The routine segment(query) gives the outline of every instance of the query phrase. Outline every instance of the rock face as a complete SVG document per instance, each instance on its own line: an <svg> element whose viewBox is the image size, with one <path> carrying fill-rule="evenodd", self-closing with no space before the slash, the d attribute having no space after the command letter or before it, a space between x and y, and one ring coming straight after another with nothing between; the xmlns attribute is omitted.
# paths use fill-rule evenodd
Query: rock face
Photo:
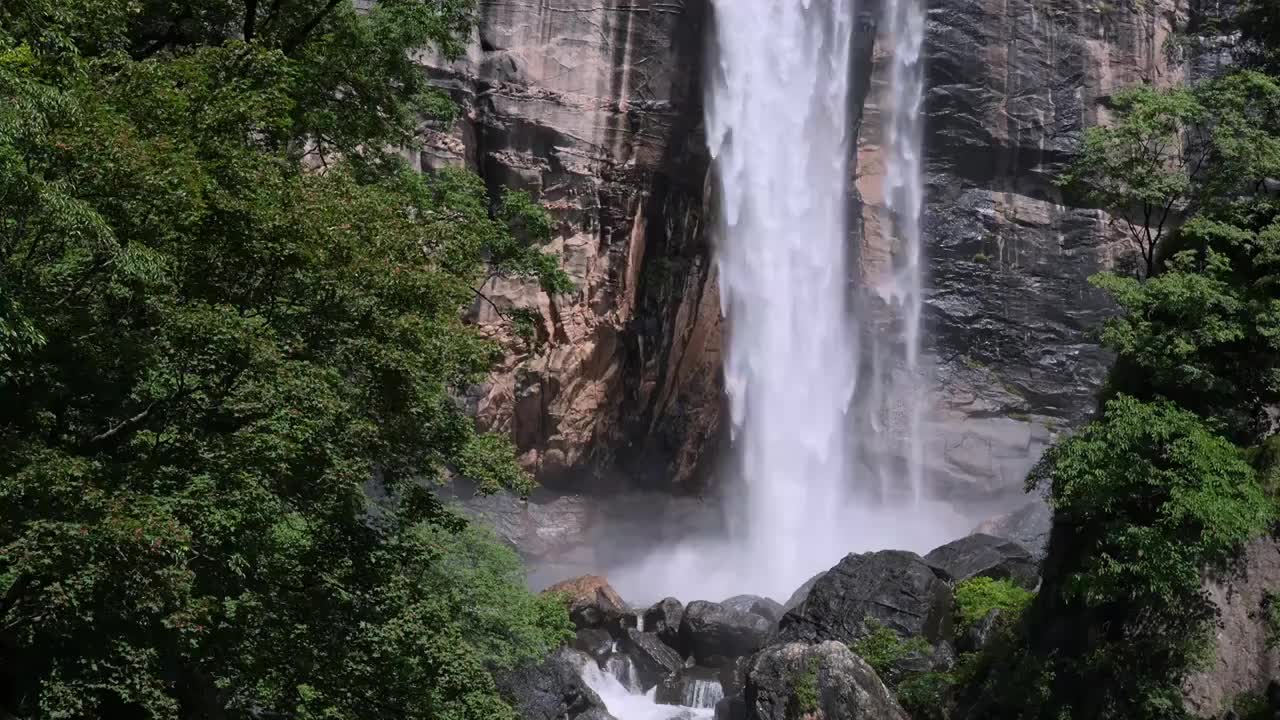
<svg viewBox="0 0 1280 720"><path fill-rule="evenodd" d="M974 533L981 533L1009 539L1026 548L1037 562L1044 559L1052 526L1052 511L1044 500L1037 497L1011 512L996 516L982 522L974 529Z"/></svg>
<svg viewBox="0 0 1280 720"><path fill-rule="evenodd" d="M1205 717L1220 711L1230 699L1245 693L1267 696L1269 683L1280 680L1280 650L1268 646L1268 635L1272 630L1267 616L1276 598L1271 593L1280 592L1280 542L1270 536L1253 541L1248 547L1238 569L1229 576L1214 578L1206 583L1206 589L1219 614L1211 664L1205 669L1188 677L1185 684L1186 706L1198 717Z"/></svg>
<svg viewBox="0 0 1280 720"><path fill-rule="evenodd" d="M726 664L736 658L749 655L764 646L769 639L772 631L772 623L762 616L707 601L693 601L686 607L680 628L680 641L699 665L718 666Z"/></svg>
<svg viewBox="0 0 1280 720"><path fill-rule="evenodd" d="M816 645L794 643L771 646L754 657L749 668L745 692L745 717L751 720L791 720L805 717L824 718L828 720L907 720L907 716L870 666L840 642L826 642Z"/></svg>
<svg viewBox="0 0 1280 720"><path fill-rule="evenodd" d="M597 694L584 683L580 676L581 668L592 659L574 650L560 650L542 663L496 676L500 692L509 700L523 720L614 720Z"/></svg>
<svg viewBox="0 0 1280 720"><path fill-rule="evenodd" d="M917 554L892 550L859 555L850 554L817 581L805 600L786 614L781 621L778 636L781 642L822 642L832 640L852 644L869 634L868 621L878 622L905 637L924 637L932 643L950 635L952 590Z"/></svg>
<svg viewBox="0 0 1280 720"><path fill-rule="evenodd" d="M717 292L702 230L707 156L700 129L706 0L565 0L553 3L492 0L480 4L480 28L464 59L451 63L425 54L422 60L435 84L451 93L463 110L454 126L424 130L425 150L411 159L422 168L464 165L479 171L490 186L528 190L552 211L556 227L550 250L560 254L577 290L550 298L533 283L494 278L484 283L472 319L507 350L499 369L469 396L482 426L512 435L526 464L544 484L557 487L599 486L610 469L623 468L632 483L683 484L695 476L703 448L715 434L719 408L719 318ZM515 309L536 311L541 317L532 345L516 337L502 316ZM621 438L644 438L629 447Z"/></svg>
<svg viewBox="0 0 1280 720"><path fill-rule="evenodd" d="M939 547L924 556L925 563L955 584L976 577L986 577L1009 580L1026 589L1033 589L1039 584L1038 567L1028 551L1016 543L986 534L974 534Z"/></svg>
<svg viewBox="0 0 1280 720"><path fill-rule="evenodd" d="M534 285L495 277L484 284L471 318L506 350L499 368L467 397L483 426L510 435L539 480L556 491L696 488L721 433L721 317L708 229L714 216L702 128L703 75L712 13L710 0L563 0L553 3L488 0L480 5L481 27L465 57L453 63L424 55L422 61L433 81L459 101L462 111L453 127L423 129L425 150L412 158L422 168L467 164L492 185L529 190L551 209L556 223L552 246L578 285L573 293L549 298ZM1051 181L1074 157L1085 128L1108 120L1107 101L1116 90L1135 83L1178 84L1205 63L1167 51L1164 42L1210 3L1175 0L938 0L928 3L926 51L926 352L934 390L926 423L928 477L935 495L958 502L981 503L1016 492L1028 468L1058 432L1087 418L1109 359L1088 334L1112 309L1085 280L1100 269L1125 268L1134 254L1103 213L1074 205ZM885 169L880 120L891 43L882 34L879 1L859 5L872 37L858 66L856 176L850 180L855 287L871 288L889 272L894 249L883 193ZM580 522L576 507L554 516L531 509L521 523L550 526L552 539L524 531L521 542L542 548ZM532 344L516 337L501 317L518 308L541 316Z"/></svg>

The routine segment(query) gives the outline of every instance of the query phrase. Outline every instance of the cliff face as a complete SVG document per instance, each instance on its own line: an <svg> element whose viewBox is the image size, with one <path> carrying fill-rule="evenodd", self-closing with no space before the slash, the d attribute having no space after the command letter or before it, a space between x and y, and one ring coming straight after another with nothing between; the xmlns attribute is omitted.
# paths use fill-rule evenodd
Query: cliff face
<svg viewBox="0 0 1280 720"><path fill-rule="evenodd" d="M558 223L555 243L579 289L568 296L547 297L534 286L497 279L487 282L473 312L477 323L502 341L508 353L497 373L470 396L483 424L513 435L528 466L553 488L688 488L700 478L716 445L721 405L719 303L709 241L708 164L702 134L702 79L712 22L711 0L485 0L481 30L467 57L455 64L424 58L428 72L463 104L462 118L448 130L428 130L422 166L465 163L479 170L491 185L529 189L552 209ZM1138 81L1166 85L1185 80L1185 64L1166 49L1166 40L1192 18L1186 0L929 0L927 34L927 347L937 390L931 401L929 472L942 493L958 499L990 498L1020 486L1022 477L1056 430L1087 418L1109 359L1089 338L1109 306L1085 279L1102 268L1123 267L1132 251L1098 211L1072 206L1051 180L1073 156L1084 128L1105 120L1108 95ZM866 1L861 26L875 42L861 42L857 115L861 120L852 198L860 283L872 282L889 266L894 249L882 201L883 163L878 132L889 39L877 34L878 1ZM536 308L543 318L532 347L505 330L500 315L513 308Z"/></svg>
<svg viewBox="0 0 1280 720"><path fill-rule="evenodd" d="M495 278L485 284L472 314L479 326L502 342L506 356L489 382L470 393L478 419L488 428L512 434L526 464L545 485L558 488L605 487L622 474L628 485L651 483L680 486L694 476L702 446L710 445L718 414L719 314L716 287L702 230L708 161L701 133L701 74L707 6L703 0L561 0L555 3L514 0L484 0L479 34L465 58L452 64L424 57L428 73L462 105L461 116L454 128L425 130L428 149L418 160L423 167L465 164L479 171L491 186L528 190L551 209L557 224L554 244L578 290L550 298L533 284ZM516 308L537 310L541 317L533 344L516 337L502 319Z"/></svg>

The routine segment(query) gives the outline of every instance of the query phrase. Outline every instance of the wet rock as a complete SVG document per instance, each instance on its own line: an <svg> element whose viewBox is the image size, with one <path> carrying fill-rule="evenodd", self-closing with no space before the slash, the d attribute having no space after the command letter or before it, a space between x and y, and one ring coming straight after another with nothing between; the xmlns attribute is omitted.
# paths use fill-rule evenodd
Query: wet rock
<svg viewBox="0 0 1280 720"><path fill-rule="evenodd" d="M619 640L624 639L629 629L639 629L640 625L642 612L631 609L625 609L620 611L612 611L607 614L605 626L609 633Z"/></svg>
<svg viewBox="0 0 1280 720"><path fill-rule="evenodd" d="M1012 540L1025 548L1037 562L1044 558L1052 525L1052 512L1047 503L1041 498L1036 498L1014 511L988 519L974 529L974 533L982 533Z"/></svg>
<svg viewBox="0 0 1280 720"><path fill-rule="evenodd" d="M793 593L784 605L783 610L784 615L802 603L807 597L813 586L826 574L826 570L815 575L804 583L798 588Z"/></svg>
<svg viewBox="0 0 1280 720"><path fill-rule="evenodd" d="M662 641L684 656L684 650L679 641L679 629L684 612L683 604L675 598L667 597L652 606L643 613L644 631L656 633Z"/></svg>
<svg viewBox="0 0 1280 720"><path fill-rule="evenodd" d="M965 630L959 641L961 650L965 652L977 652L985 648L995 636L1002 618L1002 614L1000 608L993 608L982 618Z"/></svg>
<svg viewBox="0 0 1280 720"><path fill-rule="evenodd" d="M744 696L747 720L791 720L802 717L819 717L825 720L908 720L907 716L872 668L842 643L831 641L815 645L792 643L771 646L754 656L749 669Z"/></svg>
<svg viewBox="0 0 1280 720"><path fill-rule="evenodd" d="M614 720L598 695L585 684L580 675L583 667L595 661L583 653L568 649L562 649L540 663L496 675L495 679L500 692L513 706L521 720Z"/></svg>
<svg viewBox="0 0 1280 720"><path fill-rule="evenodd" d="M655 701L660 704L675 705L697 708L714 708L726 695L724 687L721 682L721 670L694 666L685 668L666 678L658 685L655 695Z"/></svg>
<svg viewBox="0 0 1280 720"><path fill-rule="evenodd" d="M783 617L779 629L778 642L822 642L830 640L853 644L870 633L869 622L879 623L905 637L923 637L932 642L949 636L952 618L952 590L918 555L903 551L891 550L864 554L850 554L815 583L807 598Z"/></svg>
<svg viewBox="0 0 1280 720"><path fill-rule="evenodd" d="M698 664L709 666L721 666L736 658L751 654L765 645L772 632L773 624L765 618L754 613L745 612L713 602L695 601L686 606L680 629L680 640Z"/></svg>
<svg viewBox="0 0 1280 720"><path fill-rule="evenodd" d="M635 668L640 689L646 692L658 685L666 678L684 668L684 662L680 655L660 640L656 634L644 632L632 628L627 630L626 638L619 647L629 656Z"/></svg>
<svg viewBox="0 0 1280 720"><path fill-rule="evenodd" d="M1039 584L1039 572L1038 565L1026 549L1012 541L986 534L973 534L937 548L924 556L924 561L955 584L976 577L986 577L1010 581L1030 591Z"/></svg>
<svg viewBox="0 0 1280 720"><path fill-rule="evenodd" d="M721 601L720 605L744 612L753 613L761 616L775 624L779 621L784 613L784 607L776 601L765 597L743 594Z"/></svg>
<svg viewBox="0 0 1280 720"><path fill-rule="evenodd" d="M745 699L740 695L735 695L723 699L715 705L714 720L747 720L747 710Z"/></svg>
<svg viewBox="0 0 1280 720"><path fill-rule="evenodd" d="M621 598L604 577L588 575L557 583L547 588L543 594L562 594L567 602L570 616L578 629L605 627L610 618L625 611L625 605Z"/></svg>
<svg viewBox="0 0 1280 720"><path fill-rule="evenodd" d="M572 648L585 653L594 659L601 667L612 652L616 641L608 631L598 628L586 628L577 631Z"/></svg>

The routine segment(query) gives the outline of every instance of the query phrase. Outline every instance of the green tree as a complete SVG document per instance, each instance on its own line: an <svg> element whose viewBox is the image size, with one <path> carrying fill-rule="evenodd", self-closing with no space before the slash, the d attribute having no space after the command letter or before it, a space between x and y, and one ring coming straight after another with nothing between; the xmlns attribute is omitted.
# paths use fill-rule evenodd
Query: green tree
<svg viewBox="0 0 1280 720"><path fill-rule="evenodd" d="M478 285L492 271L537 277L548 290L567 289L567 277L536 246L550 231L543 211L519 193L491 202L480 179L461 171L418 176L385 147L411 141L418 114L434 107L406 53L416 47L456 48L471 2L386 0L362 16L344 2L38 0L0 5L0 270L0 707L20 717L242 718L269 717L488 719L514 716L495 691L491 672L544 653L567 636L565 610L526 594L514 558L440 506L429 486L458 473L489 489L530 487L505 439L476 433L456 394L486 373L496 349L460 320Z"/></svg>

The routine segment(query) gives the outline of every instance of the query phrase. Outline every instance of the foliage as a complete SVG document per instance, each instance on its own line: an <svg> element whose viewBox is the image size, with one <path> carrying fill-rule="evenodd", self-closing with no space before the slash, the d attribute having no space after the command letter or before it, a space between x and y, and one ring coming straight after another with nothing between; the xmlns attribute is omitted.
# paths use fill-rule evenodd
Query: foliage
<svg viewBox="0 0 1280 720"><path fill-rule="evenodd" d="M951 701L950 695L956 681L954 674L930 671L908 675L895 688L896 697L903 708L913 720L944 720L949 717Z"/></svg>
<svg viewBox="0 0 1280 720"><path fill-rule="evenodd" d="M894 686L902 674L902 663L910 659L930 655L933 649L926 640L920 637L904 638L891 628L874 620L867 620L868 634L857 641L851 649L868 663L887 684Z"/></svg>
<svg viewBox="0 0 1280 720"><path fill-rule="evenodd" d="M1175 253L1163 273L1144 282L1105 273L1093 281L1114 298L1124 312L1105 324L1102 341L1118 354L1122 367L1112 382L1149 399L1159 394L1177 401L1180 405L1215 420L1231 438L1251 444L1270 428L1266 409L1280 399L1280 224L1280 206L1261 198L1193 219L1183 228L1181 242L1189 248Z"/></svg>
<svg viewBox="0 0 1280 720"><path fill-rule="evenodd" d="M812 716L820 710L818 686L819 658L813 657L809 661L804 670L795 677L793 684L793 692L788 704L788 718L798 719Z"/></svg>
<svg viewBox="0 0 1280 720"><path fill-rule="evenodd" d="M1182 221L1202 211L1216 211L1228 207L1245 193L1255 192L1280 170L1280 85L1272 78L1256 72L1239 72L1189 88L1156 89L1145 85L1122 91L1113 99L1114 123L1088 130L1079 157L1057 181L1087 202L1113 213L1143 262L1134 276L1141 280L1157 274L1161 248Z"/></svg>
<svg viewBox="0 0 1280 720"><path fill-rule="evenodd" d="M999 610L1004 618L1012 620L1018 617L1030 603L1035 594L1007 580L982 577L975 577L958 584L955 591L956 614L957 618L956 627L958 633L962 633L979 622L993 610Z"/></svg>
<svg viewBox="0 0 1280 720"><path fill-rule="evenodd" d="M1267 528L1275 513L1258 485L1254 471L1231 443L1213 433L1198 417L1167 402L1145 403L1121 395L1107 404L1104 417L1049 451L1028 480L1030 486L1047 486L1056 514L1044 585L1020 646L1012 648L995 673L994 690L978 706L986 717L1053 718L1065 710L1071 717L1152 719L1183 717L1177 679L1199 662L1208 639L1212 606L1202 592L1200 577L1204 567L1224 567L1246 541Z"/></svg>
<svg viewBox="0 0 1280 720"><path fill-rule="evenodd" d="M1268 590L1264 595L1262 607L1267 646L1271 648L1280 647L1280 594Z"/></svg>
<svg viewBox="0 0 1280 720"><path fill-rule="evenodd" d="M24 717L385 717L454 720L513 717L496 693L491 671L540 654L565 636L564 610L528 596L512 556L440 506L428 484L460 473L487 489L530 489L507 440L477 433L455 397L489 368L496 349L459 319L490 272L532 276L547 288L563 288L568 280L536 246L547 237L547 215L517 192L491 202L480 179L462 172L416 175L383 148L412 138L425 81L406 53L419 45L455 49L472 7L470 0L385 0L363 15L344 2L35 0L0 6L0 367L0 710Z"/></svg>

